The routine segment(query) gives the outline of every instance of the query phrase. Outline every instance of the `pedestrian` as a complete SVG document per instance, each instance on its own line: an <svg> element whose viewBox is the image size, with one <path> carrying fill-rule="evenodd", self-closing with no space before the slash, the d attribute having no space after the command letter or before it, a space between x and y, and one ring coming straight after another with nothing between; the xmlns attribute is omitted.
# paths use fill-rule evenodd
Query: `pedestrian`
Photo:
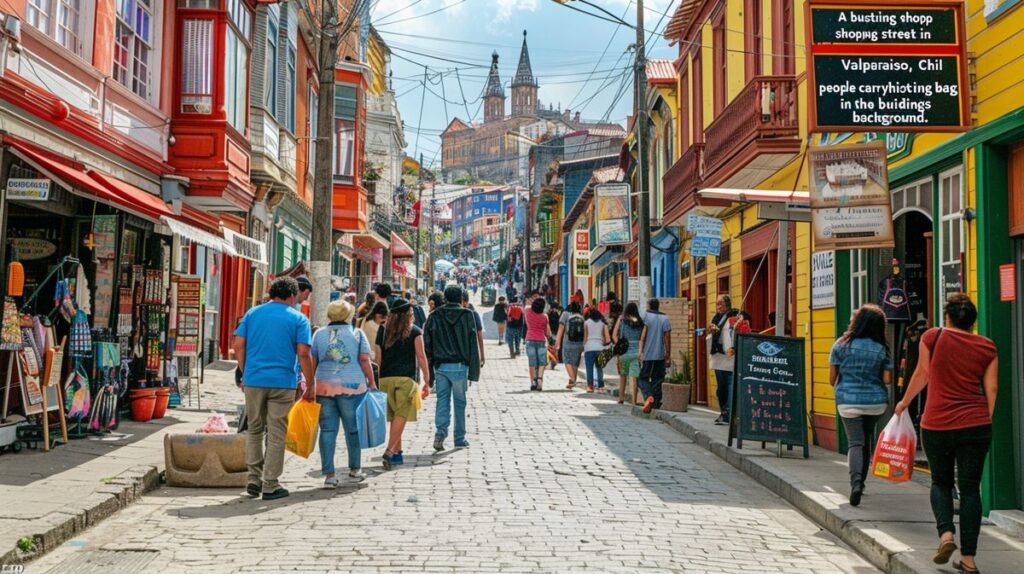
<svg viewBox="0 0 1024 574"><path fill-rule="evenodd" d="M849 500L852 506L859 506L864 490L864 482L868 472L875 434L875 426L888 407L888 393L886 388L890 383L893 364L886 336L886 317L879 305L865 304L856 311L846 331L833 345L830 356L830 382L835 388L835 400L848 441L848 462L851 488Z"/></svg>
<svg viewBox="0 0 1024 574"><path fill-rule="evenodd" d="M309 320L293 308L299 292L295 278L283 277L274 280L269 291L271 302L249 309L235 331L233 346L239 369L242 374L248 429L246 444L246 462L248 467L247 494L254 499L262 494L264 501L288 497L289 491L281 486L279 480L283 467L288 414L295 401L298 382L294 373L297 361L308 383L302 399L312 401L316 396L316 386L310 355L311 334Z"/></svg>
<svg viewBox="0 0 1024 574"><path fill-rule="evenodd" d="M371 353L371 361L374 374L374 381L378 383L379 379L376 357L379 353L379 349L375 345L379 328L386 321L389 310L386 303L382 301L376 301L370 312L360 322L358 326L363 332L370 343Z"/></svg>
<svg viewBox="0 0 1024 574"><path fill-rule="evenodd" d="M583 352L585 329L585 319L580 312L580 306L578 302L573 301L568 304L568 309L561 314L556 339L556 347L559 351L569 377L569 382L566 388L571 390L576 386L580 361Z"/></svg>
<svg viewBox="0 0 1024 574"><path fill-rule="evenodd" d="M407 298L411 306L414 318L414 324L422 330L426 320L426 314L419 302L419 295L412 295Z"/></svg>
<svg viewBox="0 0 1024 574"><path fill-rule="evenodd" d="M610 342L609 328L599 310L594 306L585 314L586 318L584 325L584 342L583 347L587 381L587 393L597 392L602 394L606 392L604 381L603 368L597 365L597 357Z"/></svg>
<svg viewBox="0 0 1024 574"><path fill-rule="evenodd" d="M301 275L295 279L299 287L299 292L296 301L295 309L306 315L307 319L311 318L311 304L308 299L312 296L313 284L307 276Z"/></svg>
<svg viewBox="0 0 1024 574"><path fill-rule="evenodd" d="M423 334L424 347L433 381L437 400L435 419L435 430L434 451L443 451L451 419L451 411L454 403L454 434L456 448L467 448L470 442L466 439L465 414L469 381L479 378L481 363L476 342L475 323L470 311L461 306L462 290L459 286L450 286L445 289L445 304L429 316Z"/></svg>
<svg viewBox="0 0 1024 574"><path fill-rule="evenodd" d="M505 296L500 296L492 311L492 320L496 323L498 338L498 344L500 347L503 343L505 335L507 316L507 305Z"/></svg>
<svg viewBox="0 0 1024 574"><path fill-rule="evenodd" d="M376 345L380 351L376 359L380 374L380 389L388 395L387 418L390 424L388 444L382 458L384 468L389 471L393 466L404 464L402 438L407 422L416 422L418 409L417 399L426 399L429 394L429 385L423 385L422 390L417 381L417 366L424 374L429 372L422 336L422 330L416 325L411 303L400 298L394 301L385 324L377 333Z"/></svg>
<svg viewBox="0 0 1024 574"><path fill-rule="evenodd" d="M949 295L944 313L945 327L930 329L922 335L918 363L904 397L895 407L895 414L902 414L927 384L928 394L921 422L921 438L931 473L931 504L941 543L933 559L936 564L945 564L956 550L953 496L956 486L960 500L960 561L954 561L953 567L961 573L972 574L979 572L975 559L983 509L979 490L982 473L992 438L992 420L998 389L998 358L996 345L990 339L971 333L978 315L976 306L965 293Z"/></svg>
<svg viewBox="0 0 1024 574"><path fill-rule="evenodd" d="M548 341L552 336L547 316L544 311L545 303L543 299L538 297L534 299L530 306L525 312L526 330L526 351L528 359L529 371L531 383L530 391L542 391L544 369L547 364L547 347Z"/></svg>
<svg viewBox="0 0 1024 574"><path fill-rule="evenodd" d="M671 365L671 323L668 317L660 312L660 300L653 298L648 301L647 315L643 317L644 325L639 344L640 376L639 380L644 399L644 413L650 413L652 409L661 408L662 396L662 385L664 381L667 368Z"/></svg>
<svg viewBox="0 0 1024 574"><path fill-rule="evenodd" d="M636 403L637 384L640 374L639 357L640 339L643 332L644 322L640 315L638 306L635 302L631 302L626 305L624 312L615 323L612 339L615 343L622 339L627 340L629 345L627 351L620 357L619 368L620 378L618 403L624 403L627 379L632 378L634 390L631 405Z"/></svg>
<svg viewBox="0 0 1024 574"><path fill-rule="evenodd" d="M357 310L357 318L360 325L365 318L372 310L377 301L376 294L371 291L365 295L364 301Z"/></svg>
<svg viewBox="0 0 1024 574"><path fill-rule="evenodd" d="M613 326L617 325L619 319L623 312L623 306L614 292L608 292L606 299L608 303L608 310L606 314L603 310L602 312L607 317L609 325Z"/></svg>
<svg viewBox="0 0 1024 574"><path fill-rule="evenodd" d="M521 343L525 327L526 326L523 308L515 297L512 297L508 313L508 319L506 329L506 341L508 345L511 358L516 358L521 352Z"/></svg>
<svg viewBox="0 0 1024 574"><path fill-rule="evenodd" d="M732 308L731 297L725 293L716 299L716 312L712 318L708 329L707 342L710 358L710 366L714 371L717 384L717 390L716 394L720 410L720 415L714 422L719 425L729 424L731 393L734 365L734 332L733 328L739 311Z"/></svg>
<svg viewBox="0 0 1024 574"><path fill-rule="evenodd" d="M366 478L361 468L361 454L356 413L358 407L365 401L367 391L376 389L371 363L371 344L362 330L356 329L351 323L355 309L345 301L333 301L327 306L328 325L317 330L313 337L311 353L315 370L317 401L320 405L319 431L319 446L321 461L321 471L324 477L324 489L335 489L339 483L335 470L334 459L339 430L343 430L346 444L350 481L359 482Z"/></svg>
<svg viewBox="0 0 1024 574"><path fill-rule="evenodd" d="M382 282L375 285L374 290L375 298L377 302L382 302L386 303L390 306L391 302L395 299L391 285L384 282Z"/></svg>
<svg viewBox="0 0 1024 574"><path fill-rule="evenodd" d="M469 300L469 293L463 288L462 301L462 306L472 311L476 332L476 336L478 344L478 348L481 370L485 362L484 339L484 335L482 319L481 315L477 312L472 304ZM470 380L475 381L478 379L471 379Z"/></svg>
<svg viewBox="0 0 1024 574"><path fill-rule="evenodd" d="M444 298L442 293L438 291L434 291L428 298L428 309L431 314L437 309L444 305Z"/></svg>
<svg viewBox="0 0 1024 574"><path fill-rule="evenodd" d="M559 305L553 301L547 301L548 305L547 310L547 316L551 333L557 333L560 327L560 319L563 311ZM561 360L556 338L552 338L552 342L548 349L550 368L555 369L559 361Z"/></svg>

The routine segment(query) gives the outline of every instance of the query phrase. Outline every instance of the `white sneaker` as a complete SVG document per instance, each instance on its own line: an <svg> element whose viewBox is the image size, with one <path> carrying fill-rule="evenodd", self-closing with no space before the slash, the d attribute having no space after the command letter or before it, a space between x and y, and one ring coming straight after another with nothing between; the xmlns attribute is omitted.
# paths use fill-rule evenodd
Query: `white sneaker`
<svg viewBox="0 0 1024 574"><path fill-rule="evenodd" d="M339 481L336 476L330 476L325 479L323 487L325 489L332 490L337 488Z"/></svg>
<svg viewBox="0 0 1024 574"><path fill-rule="evenodd" d="M355 470L351 470L348 475L352 482L361 482L366 479L366 475L360 468Z"/></svg>

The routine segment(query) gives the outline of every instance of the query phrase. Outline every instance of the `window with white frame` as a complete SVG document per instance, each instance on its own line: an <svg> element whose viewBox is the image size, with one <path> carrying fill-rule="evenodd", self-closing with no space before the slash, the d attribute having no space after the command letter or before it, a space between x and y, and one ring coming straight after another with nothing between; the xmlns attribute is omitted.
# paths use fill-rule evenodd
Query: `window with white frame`
<svg viewBox="0 0 1024 574"><path fill-rule="evenodd" d="M213 84L213 20L186 18L182 24L182 78L181 113L209 114L212 110Z"/></svg>
<svg viewBox="0 0 1024 574"><path fill-rule="evenodd" d="M308 91L307 99L308 103L307 112L307 170L310 175L314 173L317 137L318 97L314 89L314 84L310 82L307 89Z"/></svg>
<svg viewBox="0 0 1024 574"><path fill-rule="evenodd" d="M266 109L273 115L276 114L277 92L276 87L278 52L278 44L279 40L278 35L279 26L277 16L273 11L269 11L267 25L267 41L264 64L264 101Z"/></svg>
<svg viewBox="0 0 1024 574"><path fill-rule="evenodd" d="M869 288L869 254L866 249L850 250L850 268L851 294L850 299L851 309L855 310L872 300Z"/></svg>
<svg viewBox="0 0 1024 574"><path fill-rule="evenodd" d="M153 96L152 84L152 66L154 62L154 31L158 26L154 22L154 13L160 14L154 10L155 0L116 0L116 13L113 76L115 80L133 91L137 95L148 100Z"/></svg>
<svg viewBox="0 0 1024 574"><path fill-rule="evenodd" d="M940 267L942 286L942 301L950 293L963 291L961 257L963 252L964 234L962 221L963 201L963 172L961 166L939 174L940 228Z"/></svg>
<svg viewBox="0 0 1024 574"><path fill-rule="evenodd" d="M354 174L356 116L358 101L358 91L356 86L338 83L335 87L334 111L335 125L335 144L333 164L334 178L347 182L351 182Z"/></svg>
<svg viewBox="0 0 1024 574"><path fill-rule="evenodd" d="M83 22L83 15L93 10L92 0L26 0L26 19L29 24L46 34L77 55L82 55L84 48L81 38Z"/></svg>
<svg viewBox="0 0 1024 574"><path fill-rule="evenodd" d="M893 189L891 193L893 217L897 217L909 210L916 210L931 217L933 201L932 197L933 181L931 177L914 182L908 185Z"/></svg>
<svg viewBox="0 0 1024 574"><path fill-rule="evenodd" d="M286 73L286 80L284 93L285 105L285 119L284 124L287 130L293 134L295 133L296 71L296 63L297 53L295 44L288 42L287 48Z"/></svg>
<svg viewBox="0 0 1024 574"><path fill-rule="evenodd" d="M229 25L227 26L225 44L225 110L227 119L231 126L241 133L246 133L248 104L248 44L250 39L252 16L248 8L241 4L241 0L228 0Z"/></svg>

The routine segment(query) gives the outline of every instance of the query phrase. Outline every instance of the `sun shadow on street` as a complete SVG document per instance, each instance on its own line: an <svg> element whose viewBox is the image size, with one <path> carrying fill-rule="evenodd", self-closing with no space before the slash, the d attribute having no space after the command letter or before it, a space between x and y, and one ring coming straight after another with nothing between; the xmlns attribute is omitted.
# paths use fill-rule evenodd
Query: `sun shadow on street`
<svg viewBox="0 0 1024 574"><path fill-rule="evenodd" d="M170 516L183 519L229 518L255 515L295 505L300 505L313 502L322 502L353 494L370 486L365 482L359 483L342 483L337 489L331 490L316 488L292 492L287 498L271 501L264 501L260 499L252 499L243 495L219 503L167 509L166 513ZM224 496L224 489L201 489L193 493L198 497L205 495ZM174 498L182 496L185 489L165 489L167 495ZM193 494L190 488L188 494Z"/></svg>

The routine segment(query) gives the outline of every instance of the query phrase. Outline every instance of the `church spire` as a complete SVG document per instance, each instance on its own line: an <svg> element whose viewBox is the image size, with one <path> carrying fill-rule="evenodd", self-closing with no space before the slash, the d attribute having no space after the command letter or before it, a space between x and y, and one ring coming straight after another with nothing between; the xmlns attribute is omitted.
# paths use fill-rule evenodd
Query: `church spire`
<svg viewBox="0 0 1024 574"><path fill-rule="evenodd" d="M524 38L517 70L511 83L512 97L512 115L515 117L536 115L538 106L538 89L539 85L533 75L529 55L526 36L528 31L524 30L523 34Z"/></svg>
<svg viewBox="0 0 1024 574"><path fill-rule="evenodd" d="M517 70L512 82L512 87L523 86L536 86L537 84L533 74L528 50L527 39L527 31L523 29L523 34L524 38Z"/></svg>
<svg viewBox="0 0 1024 574"><path fill-rule="evenodd" d="M492 96L504 98L505 94L499 75L498 68L498 60L499 56L496 51L492 53L492 62L484 96L487 97L492 97Z"/></svg>

